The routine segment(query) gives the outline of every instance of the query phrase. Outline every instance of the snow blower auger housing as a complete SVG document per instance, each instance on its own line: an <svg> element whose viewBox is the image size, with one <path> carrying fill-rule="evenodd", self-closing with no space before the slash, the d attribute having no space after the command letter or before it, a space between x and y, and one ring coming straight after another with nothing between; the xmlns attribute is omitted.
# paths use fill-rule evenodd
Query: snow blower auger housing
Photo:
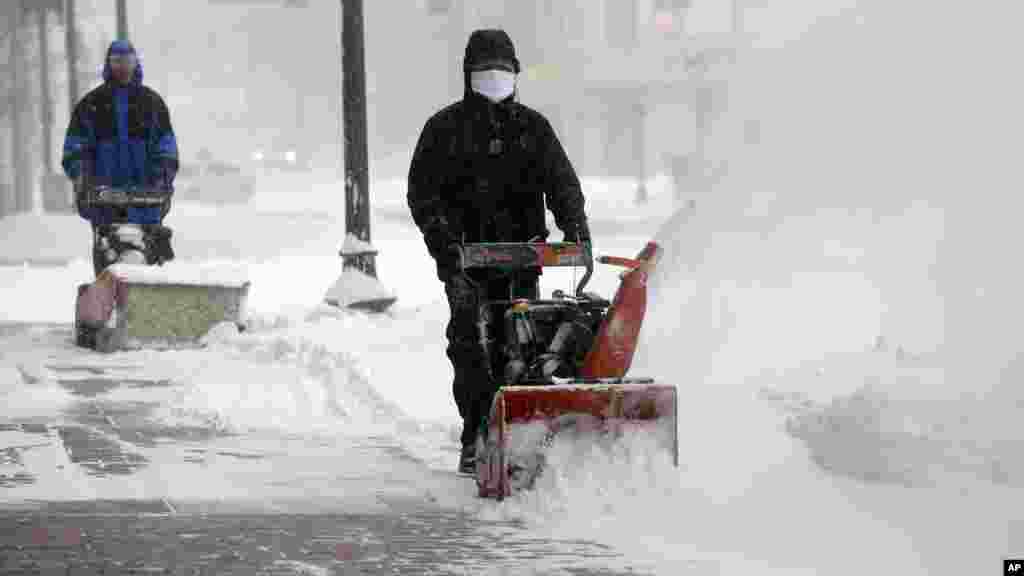
<svg viewBox="0 0 1024 576"><path fill-rule="evenodd" d="M174 257L170 246L171 230L163 225L139 225L116 218L112 224L94 227L94 250L102 250L102 261L105 265L93 283L78 285L75 309L74 337L76 345L102 352L138 349L196 347L214 325L224 322L233 322L241 329L249 286L249 281L214 273L196 274L192 272L179 273L168 264ZM76 203L81 207L112 208L115 214L133 207L163 207L173 192L157 188L118 189L106 186L87 186L76 191Z"/></svg>
<svg viewBox="0 0 1024 576"><path fill-rule="evenodd" d="M652 241L635 258L601 257L596 262L625 268L613 302L583 291L592 275L594 261L587 245L570 243L496 243L464 245L462 267L510 270L562 266L586 268L573 296L556 290L550 299L489 301L481 303L480 343L490 364L493 385L498 385L487 417L481 424L477 441L476 480L480 497L503 499L518 490L529 489L543 468L543 451L556 435L580 434L619 435L638 430L653 433L659 445L669 452L673 464L678 465L676 386L659 383L650 377L627 378L646 308L648 276L657 262L660 248Z"/></svg>

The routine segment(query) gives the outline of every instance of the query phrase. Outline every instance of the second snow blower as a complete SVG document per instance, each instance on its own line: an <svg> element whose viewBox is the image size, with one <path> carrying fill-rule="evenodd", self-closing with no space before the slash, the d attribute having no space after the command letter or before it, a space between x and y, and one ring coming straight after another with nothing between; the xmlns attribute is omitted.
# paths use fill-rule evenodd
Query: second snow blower
<svg viewBox="0 0 1024 576"><path fill-rule="evenodd" d="M196 347L213 326L224 322L233 322L241 329L249 285L247 280L211 271L179 270L168 264L174 257L170 245L171 229L159 224L135 224L116 217L112 223L94 227L94 248L97 268L95 281L78 286L75 308L74 336L76 345L102 352L134 349ZM123 189L100 185L82 185L76 191L76 204L81 208L105 208L119 215L134 207L162 207L169 199L170 189Z"/></svg>
<svg viewBox="0 0 1024 576"><path fill-rule="evenodd" d="M543 452L556 435L575 434L619 435L638 430L650 431L678 467L676 387L645 377L627 377L647 305L647 281L658 260L660 248L651 241L636 258L600 257L599 263L625 268L613 302L583 291L593 273L593 259L587 246L573 243L493 243L464 245L462 267L512 271L548 267L581 267L587 270L572 296L556 290L551 299L515 299L486 301L481 304L480 342L497 388L486 419L481 423L477 443L476 481L480 497L503 499L518 490L530 488L543 469Z"/></svg>

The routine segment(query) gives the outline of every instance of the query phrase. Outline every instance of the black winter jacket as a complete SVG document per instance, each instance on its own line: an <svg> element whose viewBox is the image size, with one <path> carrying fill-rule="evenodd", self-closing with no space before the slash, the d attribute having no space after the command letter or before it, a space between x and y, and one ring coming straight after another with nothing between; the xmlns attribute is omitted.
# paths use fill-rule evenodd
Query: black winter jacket
<svg viewBox="0 0 1024 576"><path fill-rule="evenodd" d="M583 196L578 178L549 122L540 113L509 98L496 105L468 89L464 98L442 110L429 119L423 129L414 153L408 177L407 201L415 222L423 234L428 250L436 262L439 280L446 281L457 264L447 251L451 243L487 242L523 242L548 235L545 223L545 203L554 215L556 224L569 241L589 240Z"/></svg>

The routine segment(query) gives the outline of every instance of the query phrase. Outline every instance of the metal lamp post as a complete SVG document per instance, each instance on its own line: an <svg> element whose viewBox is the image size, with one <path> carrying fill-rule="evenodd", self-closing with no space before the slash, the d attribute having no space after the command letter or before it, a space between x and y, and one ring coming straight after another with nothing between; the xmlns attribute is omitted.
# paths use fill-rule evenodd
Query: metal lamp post
<svg viewBox="0 0 1024 576"><path fill-rule="evenodd" d="M378 252L370 242L370 214L366 98L363 0L341 0L342 20L342 77L345 203L346 207L346 239L340 251L342 259L342 275L328 293L326 302L335 306L381 312L390 307L397 299L377 280L375 258Z"/></svg>

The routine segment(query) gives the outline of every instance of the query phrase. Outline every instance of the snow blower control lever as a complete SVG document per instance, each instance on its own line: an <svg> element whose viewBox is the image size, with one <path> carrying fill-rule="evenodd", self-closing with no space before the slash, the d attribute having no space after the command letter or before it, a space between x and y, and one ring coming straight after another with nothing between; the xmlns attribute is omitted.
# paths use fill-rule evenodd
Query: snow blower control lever
<svg viewBox="0 0 1024 576"><path fill-rule="evenodd" d="M109 186L95 186L86 188L81 200L84 207L155 207L162 206L173 193L168 189L135 187L129 188L117 188Z"/></svg>
<svg viewBox="0 0 1024 576"><path fill-rule="evenodd" d="M166 210L173 195L173 187L169 185L161 186L144 186L134 185L126 187L111 186L108 179L95 176L94 163L95 148L87 147L80 155L79 173L74 179L74 205L79 212L91 208L112 208L116 209L162 207Z"/></svg>
<svg viewBox="0 0 1024 576"><path fill-rule="evenodd" d="M463 245L461 249L461 266L463 270L474 268L482 268L502 270L516 270L549 267L582 267L587 270L574 291L579 297L593 274L594 261L587 244L569 243L529 243L474 243Z"/></svg>

